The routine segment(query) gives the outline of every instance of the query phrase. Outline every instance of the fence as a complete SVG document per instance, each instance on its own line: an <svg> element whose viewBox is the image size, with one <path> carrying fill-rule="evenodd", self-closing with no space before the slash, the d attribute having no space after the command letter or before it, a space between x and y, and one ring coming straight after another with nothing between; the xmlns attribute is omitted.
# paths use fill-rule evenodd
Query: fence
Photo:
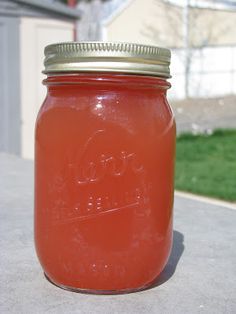
<svg viewBox="0 0 236 314"><path fill-rule="evenodd" d="M190 53L190 66L188 86L189 97L197 98L202 97L216 97L228 94L236 94L236 45L234 46L206 47L199 49L192 49ZM182 99L186 97L185 86L185 82L186 78L185 73L185 51L182 49L172 49L172 63L171 67L172 79L171 78L172 88L169 93L169 97L173 99Z"/></svg>

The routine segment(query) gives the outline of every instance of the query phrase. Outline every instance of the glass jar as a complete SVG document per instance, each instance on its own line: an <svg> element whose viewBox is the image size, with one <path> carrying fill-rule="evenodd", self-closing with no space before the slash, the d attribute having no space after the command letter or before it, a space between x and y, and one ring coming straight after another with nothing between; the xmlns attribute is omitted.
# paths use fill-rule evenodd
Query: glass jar
<svg viewBox="0 0 236 314"><path fill-rule="evenodd" d="M160 48L135 44L107 43L63 43L46 47L45 71L47 78L44 82L48 90L47 96L39 112L36 125L35 162L35 241L37 254L46 276L51 282L65 289L98 293L117 293L135 291L150 286L164 268L170 253L172 241L173 202L175 150L175 126L174 117L166 98L166 92L170 85L166 80L169 76L170 51Z"/></svg>

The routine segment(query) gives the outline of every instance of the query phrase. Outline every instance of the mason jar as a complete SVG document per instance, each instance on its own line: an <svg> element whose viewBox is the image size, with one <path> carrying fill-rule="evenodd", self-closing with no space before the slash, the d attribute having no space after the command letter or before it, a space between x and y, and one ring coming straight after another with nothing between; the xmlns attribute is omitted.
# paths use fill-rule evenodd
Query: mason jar
<svg viewBox="0 0 236 314"><path fill-rule="evenodd" d="M48 77L43 81L47 88L47 95L37 117L35 137L35 244L38 257L47 278L56 285L65 289L95 293L119 293L140 290L152 285L167 263L172 244L173 202L175 150L175 123L172 111L166 99L166 94L170 84L167 80L170 76L170 50L157 47L128 43L117 43L93 42L79 43L73 42L49 45L45 49L45 73Z"/></svg>

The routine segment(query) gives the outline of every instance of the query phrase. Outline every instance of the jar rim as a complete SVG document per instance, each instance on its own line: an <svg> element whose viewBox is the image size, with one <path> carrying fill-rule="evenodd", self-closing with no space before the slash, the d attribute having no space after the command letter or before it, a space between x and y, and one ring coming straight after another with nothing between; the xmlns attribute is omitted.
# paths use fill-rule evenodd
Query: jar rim
<svg viewBox="0 0 236 314"><path fill-rule="evenodd" d="M72 72L104 72L109 73L113 72L120 73L128 73L140 75L148 75L166 78L170 78L170 65L171 53L169 49L148 45L144 45L135 43L117 42L64 42L46 46L44 51L45 57L44 64L45 68L43 72L46 74Z"/></svg>

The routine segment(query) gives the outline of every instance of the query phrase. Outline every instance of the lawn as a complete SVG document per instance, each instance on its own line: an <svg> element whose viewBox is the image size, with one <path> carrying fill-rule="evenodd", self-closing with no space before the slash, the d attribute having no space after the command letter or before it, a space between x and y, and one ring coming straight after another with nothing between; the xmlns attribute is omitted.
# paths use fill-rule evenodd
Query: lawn
<svg viewBox="0 0 236 314"><path fill-rule="evenodd" d="M201 135L183 134L177 137L176 166L175 188L178 190L188 191L197 194L213 197L230 201L236 201L236 130L217 130L211 135Z"/></svg>

